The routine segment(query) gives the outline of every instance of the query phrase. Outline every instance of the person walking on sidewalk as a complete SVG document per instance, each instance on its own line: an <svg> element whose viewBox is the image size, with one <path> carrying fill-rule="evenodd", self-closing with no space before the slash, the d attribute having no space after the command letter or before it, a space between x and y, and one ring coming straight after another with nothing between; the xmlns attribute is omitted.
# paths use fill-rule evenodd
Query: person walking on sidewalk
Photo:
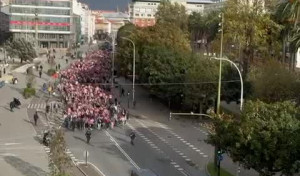
<svg viewBox="0 0 300 176"><path fill-rule="evenodd" d="M41 79L42 74L42 70L40 70L39 72L39 76Z"/></svg>
<svg viewBox="0 0 300 176"><path fill-rule="evenodd" d="M129 136L130 136L131 140L131 145L134 145L134 140L136 136L134 132L132 131Z"/></svg>
<svg viewBox="0 0 300 176"><path fill-rule="evenodd" d="M35 127L37 125L37 121L39 118L37 111L36 111L34 115L34 121Z"/></svg>

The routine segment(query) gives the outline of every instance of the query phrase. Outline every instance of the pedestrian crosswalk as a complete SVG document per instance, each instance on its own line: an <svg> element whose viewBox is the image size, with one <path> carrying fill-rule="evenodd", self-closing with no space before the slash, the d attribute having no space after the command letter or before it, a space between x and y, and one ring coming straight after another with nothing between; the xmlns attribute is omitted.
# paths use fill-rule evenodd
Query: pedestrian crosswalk
<svg viewBox="0 0 300 176"><path fill-rule="evenodd" d="M45 109L46 107L46 103L38 103L36 104L28 104L27 108L30 109Z"/></svg>

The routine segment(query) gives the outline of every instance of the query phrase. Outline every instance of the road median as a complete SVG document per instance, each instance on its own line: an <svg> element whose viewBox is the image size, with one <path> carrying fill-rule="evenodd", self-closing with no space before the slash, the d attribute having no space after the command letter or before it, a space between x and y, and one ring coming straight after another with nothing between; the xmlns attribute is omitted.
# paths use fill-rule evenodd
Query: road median
<svg viewBox="0 0 300 176"><path fill-rule="evenodd" d="M77 165L78 169L86 176L105 176L96 166L91 163L88 162L87 164L84 162L79 162Z"/></svg>

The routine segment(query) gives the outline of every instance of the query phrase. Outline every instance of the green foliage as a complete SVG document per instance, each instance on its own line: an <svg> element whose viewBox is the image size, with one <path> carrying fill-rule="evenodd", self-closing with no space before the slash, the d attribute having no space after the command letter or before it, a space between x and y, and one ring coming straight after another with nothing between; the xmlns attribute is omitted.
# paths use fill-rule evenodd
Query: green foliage
<svg viewBox="0 0 300 176"><path fill-rule="evenodd" d="M21 59L21 63L24 61L31 61L36 57L37 57L36 51L35 51L33 43L27 41L23 38L15 38L17 39L12 39L6 42L4 46L9 55L13 57L15 56Z"/></svg>
<svg viewBox="0 0 300 176"><path fill-rule="evenodd" d="M214 38L215 38L218 31L220 18L219 20L218 16L219 11L213 11L205 14L193 12L189 17L188 23L190 34L191 32L191 37L193 42L197 42L199 40L203 40L207 42L207 45L209 45ZM208 50L208 48L205 49Z"/></svg>
<svg viewBox="0 0 300 176"><path fill-rule="evenodd" d="M299 135L300 129L300 109L293 103L287 101L270 104L265 103L261 101L248 101L245 106L239 120L225 115L222 118L216 117L215 122L215 133L209 136L208 142L219 147L228 153L235 162L238 162L246 168L254 168L260 175L267 176L271 176L278 172L290 176L299 171L300 167L300 139Z"/></svg>
<svg viewBox="0 0 300 176"><path fill-rule="evenodd" d="M28 87L24 89L23 95L25 98L26 99L31 97L35 95L36 94L36 90L35 89L31 87Z"/></svg>
<svg viewBox="0 0 300 176"><path fill-rule="evenodd" d="M202 58L198 57L194 57L191 61L193 63L189 69L188 69L186 74L185 77L185 82L190 83L192 84L189 84L185 85L184 90L185 99L184 97L185 103L188 107L192 107L197 104L197 108L204 104L202 103L207 104L209 100L210 99L215 97L217 92L217 84L211 83L200 83L203 82L214 82L218 80L218 68L217 62Z"/></svg>
<svg viewBox="0 0 300 176"><path fill-rule="evenodd" d="M48 68L47 74L50 76L54 75L56 72L56 70L51 68L49 70Z"/></svg>
<svg viewBox="0 0 300 176"><path fill-rule="evenodd" d="M52 160L54 165L51 165L52 170L52 174L56 176L57 175L65 175L65 174L67 170L70 166L71 165L71 161L69 157L66 153L65 151L67 150L66 145L66 143L64 137L64 133L61 129L57 129L56 131L55 129L55 133L51 140L50 144L51 160Z"/></svg>
<svg viewBox="0 0 300 176"><path fill-rule="evenodd" d="M213 163L208 163L207 168L210 175L211 176L217 176L217 169L216 171L215 167ZM220 176L234 176L228 172L222 168L221 167Z"/></svg>
<svg viewBox="0 0 300 176"><path fill-rule="evenodd" d="M150 47L146 48L143 56L148 59L144 69L147 74L150 85L155 84L150 87L151 92L161 98L171 100L181 92L182 92L183 85L167 85L164 83L180 83L184 82L184 77L185 71L188 67L187 63L187 58L182 54L168 49L161 46L159 47Z"/></svg>
<svg viewBox="0 0 300 176"><path fill-rule="evenodd" d="M297 90L300 88L296 82L297 78L295 74L287 70L281 63L274 61L269 61L260 66L253 67L249 76L249 79L253 86L253 94L254 98L262 100L266 102L273 102L289 100L295 99L297 95Z"/></svg>
<svg viewBox="0 0 300 176"><path fill-rule="evenodd" d="M163 24L167 25L171 24L176 26L180 28L183 32L187 31L188 23L188 15L186 14L186 10L184 6L176 2L174 3L170 3L172 2L168 0L164 0L162 1L161 1L158 7L158 10L155 16L158 24Z"/></svg>
<svg viewBox="0 0 300 176"><path fill-rule="evenodd" d="M233 61L239 59L243 67L243 71L245 75L248 73L248 69L251 64L258 60L272 58L279 55L279 53L281 50L278 40L280 34L281 26L272 20L269 13L263 13L263 5L260 0L259 2L250 5L249 1L243 0L238 2L235 0L229 0L225 2L224 15L224 53L236 53L233 55L228 54ZM219 51L219 41L215 41L217 48L215 48L215 51Z"/></svg>

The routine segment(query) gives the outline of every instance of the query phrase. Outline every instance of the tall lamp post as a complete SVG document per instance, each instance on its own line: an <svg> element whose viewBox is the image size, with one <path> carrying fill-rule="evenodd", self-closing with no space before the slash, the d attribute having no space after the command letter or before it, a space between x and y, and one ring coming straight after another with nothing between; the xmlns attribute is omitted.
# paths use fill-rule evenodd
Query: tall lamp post
<svg viewBox="0 0 300 176"><path fill-rule="evenodd" d="M243 96L244 88L242 75L240 70L236 64L232 61L227 58L222 58L212 57L209 59L213 59L221 61L219 62L224 61L226 61L231 63L235 67L239 74L241 84L241 88L240 103L240 111L242 111L243 105L244 99L243 101Z"/></svg>
<svg viewBox="0 0 300 176"><path fill-rule="evenodd" d="M133 44L133 86L132 90L133 102L133 107L135 104L135 46L134 42L130 39L126 37L121 37L121 38L130 42Z"/></svg>

